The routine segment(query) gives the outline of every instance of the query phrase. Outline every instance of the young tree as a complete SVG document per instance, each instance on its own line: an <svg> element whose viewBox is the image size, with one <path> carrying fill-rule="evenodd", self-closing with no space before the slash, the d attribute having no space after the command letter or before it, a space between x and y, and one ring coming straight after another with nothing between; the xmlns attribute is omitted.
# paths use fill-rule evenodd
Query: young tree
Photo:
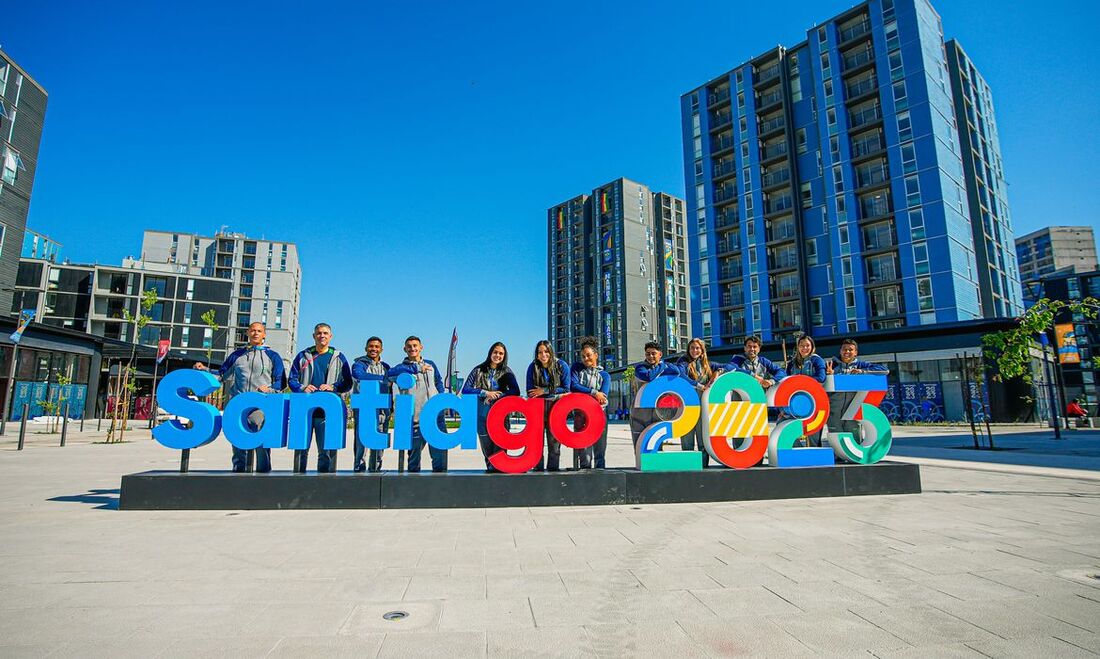
<svg viewBox="0 0 1100 659"><path fill-rule="evenodd" d="M1091 320L1096 318L1100 307L1100 300L1090 297L1081 300L1067 303L1059 300L1040 299L1016 319L1017 326L1003 331L991 333L983 336L984 353L988 360L995 364L998 372L994 379L1003 380L1020 378L1028 384L1032 384L1031 361L1031 350L1036 344L1038 335L1043 334L1052 329L1059 313L1067 310Z"/></svg>
<svg viewBox="0 0 1100 659"><path fill-rule="evenodd" d="M133 396L137 389L136 378L137 371L133 364L136 357L136 349L141 332L151 319L149 312L158 300L158 293L153 287L143 292L137 316L132 315L128 309L123 309L123 321L133 324L132 350L129 360L124 367L120 364L120 376L116 390L116 401L107 437L107 443L122 442Z"/></svg>

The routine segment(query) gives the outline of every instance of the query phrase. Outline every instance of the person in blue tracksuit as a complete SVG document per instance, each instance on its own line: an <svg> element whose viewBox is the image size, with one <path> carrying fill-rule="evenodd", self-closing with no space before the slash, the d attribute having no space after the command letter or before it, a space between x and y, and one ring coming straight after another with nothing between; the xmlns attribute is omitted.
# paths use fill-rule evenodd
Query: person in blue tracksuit
<svg viewBox="0 0 1100 659"><path fill-rule="evenodd" d="M873 373L884 374L889 370L883 365L858 359L858 343L849 337L842 341L838 358L830 359L826 364L826 375L839 375ZM862 441L862 424L858 421L846 421L842 418L845 411L857 397L857 392L832 392L828 394L830 402L830 412L827 424L830 436L842 432L851 432L858 441Z"/></svg>
<svg viewBox="0 0 1100 659"><path fill-rule="evenodd" d="M699 394L701 405L706 405L703 395L706 389L714 380L717 374L711 365L707 354L705 342L699 338L693 338L688 344L686 352L677 363L683 377L691 383ZM703 444L708 431L702 427L703 421L701 416L699 423L681 439L681 448L685 451L691 451L698 450L702 452L703 468L709 465L709 454Z"/></svg>
<svg viewBox="0 0 1100 659"><path fill-rule="evenodd" d="M326 323L320 323L315 326L313 334L315 345L301 351L295 358L292 364L289 380L290 389L296 393L331 392L342 394L351 391L353 384L351 369L346 357L339 351L329 345L332 337L332 328ZM313 414L310 434L306 450L295 450L295 471L303 474L306 470L309 443L316 439L318 450L317 471L323 473L336 472L336 450L323 450L326 421L323 411L317 410ZM336 419L333 423L341 423L344 419Z"/></svg>
<svg viewBox="0 0 1100 659"><path fill-rule="evenodd" d="M682 377L682 373L677 365L663 360L663 349L660 343L653 341L645 343L645 361L634 365L635 377L632 388L636 392L643 386L662 376ZM668 420L668 410L632 408L629 413L629 421L633 441L636 446L642 431L657 420Z"/></svg>
<svg viewBox="0 0 1100 659"><path fill-rule="evenodd" d="M395 384L399 375L408 374L414 377L413 387L408 389L397 388L399 393L413 396L414 406L412 437L412 447L408 453L407 470L412 473L420 472L422 452L426 442L423 436L420 423L420 413L428 399L445 391L441 372L434 362L422 357L422 342L418 336L409 336L404 343L405 360L390 369L386 376L388 381ZM428 445L433 472L447 472L448 451ZM441 414L436 421L439 430L447 430Z"/></svg>
<svg viewBox="0 0 1100 659"><path fill-rule="evenodd" d="M826 365L824 361L816 352L816 344L812 337L805 335L798 339L794 356L788 360L785 370L788 376L797 375L807 375L823 385L826 380ZM806 446L821 447L821 431L820 429L805 438Z"/></svg>
<svg viewBox="0 0 1100 659"><path fill-rule="evenodd" d="M286 388L286 376L282 357L275 351L265 345L266 327L262 322L252 322L247 329L248 345L233 351L213 374L224 382L228 381L227 393L229 398L248 392L276 393ZM255 469L259 473L266 473L271 471L270 449L261 447L255 449L256 461ZM232 459L233 472L246 472L248 451L233 446ZM263 427L264 414L255 409L246 419L250 430L256 431ZM207 370L206 364L196 363L196 369Z"/></svg>
<svg viewBox="0 0 1100 659"><path fill-rule="evenodd" d="M569 392L570 370L565 361L557 358L549 341L543 340L536 343L534 358L526 372L526 389L529 398L543 398L545 403L544 419L546 443L545 467L547 471L558 471L560 467L560 443L552 436L549 426L549 413L555 401L563 395ZM535 471L542 471L544 467L544 460L540 459Z"/></svg>
<svg viewBox="0 0 1100 659"><path fill-rule="evenodd" d="M490 462L489 457L503 450L492 441L488 435L486 424L487 415L492 405L505 396L520 396L518 383L514 374L507 364L507 348L502 342L496 342L490 348L484 361L473 369L466 378L462 390L463 396L477 396L477 430L480 444L485 460L486 470L490 472L497 471Z"/></svg>
<svg viewBox="0 0 1100 659"><path fill-rule="evenodd" d="M744 339L744 355L735 355L723 370L727 372L732 371L738 371L750 374L757 380L765 391L784 378L787 374L782 367L759 355L762 343L758 336L749 336Z"/></svg>
<svg viewBox="0 0 1100 659"><path fill-rule="evenodd" d="M359 393L360 383L366 381L380 381L380 391L389 398L389 404L386 409L378 409L375 419L368 419L367 423L375 423L379 432L386 433L392 414L392 405L391 384L384 379L391 366L381 359L383 348L382 340L375 335L366 340L365 354L355 359L352 365L352 375L355 381L354 392ZM354 410L355 428L354 471L359 472L366 470L374 473L382 470L383 449L370 449L368 461L364 461L365 448L361 442L359 428L359 410Z"/></svg>
<svg viewBox="0 0 1100 659"><path fill-rule="evenodd" d="M570 388L572 392L587 394L593 396L604 411L605 419L604 431L596 443L579 453L579 466L583 469L603 469L607 466L605 458L607 443L607 434L606 415L611 377L600 364L598 343L594 337L585 337L581 342L580 360L570 368ZM574 419L574 430L581 431L588 427L588 418L580 417Z"/></svg>

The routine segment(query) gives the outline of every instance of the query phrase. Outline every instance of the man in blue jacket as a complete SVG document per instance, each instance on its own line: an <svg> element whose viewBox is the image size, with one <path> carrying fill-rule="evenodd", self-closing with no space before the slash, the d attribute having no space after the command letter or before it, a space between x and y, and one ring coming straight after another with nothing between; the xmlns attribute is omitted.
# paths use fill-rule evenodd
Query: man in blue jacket
<svg viewBox="0 0 1100 659"><path fill-rule="evenodd" d="M265 345L266 329L264 323L252 322L247 329L248 345L233 351L213 374L220 380L228 382L227 393L229 398L245 392L271 393L280 391L286 387L285 370L282 357ZM248 451L233 446L232 468L235 473L247 471ZM271 472L270 449L261 447L256 450L256 471L260 473ZM247 418L250 431L258 431L264 424L264 414L255 409ZM196 363L196 369L207 370L206 364Z"/></svg>
<svg viewBox="0 0 1100 659"><path fill-rule="evenodd" d="M841 342L839 357L826 362L826 375L838 375L871 373L884 374L888 372L887 366L858 359L858 343L849 337ZM831 436L841 432L849 432L853 434L857 442L862 442L862 424L858 421L846 421L842 418L845 411L855 399L857 392L830 392L828 396L830 401L830 412L827 422L827 427Z"/></svg>
<svg viewBox="0 0 1100 659"><path fill-rule="evenodd" d="M750 374L757 380L765 391L787 376L783 368L764 357L760 356L761 340L757 335L745 337L744 344L744 355L735 355L723 371L738 371Z"/></svg>
<svg viewBox="0 0 1100 659"><path fill-rule="evenodd" d="M636 392L643 386L662 376L682 376L682 372L676 364L663 361L663 349L660 343L652 341L645 344L645 360L635 365L635 377L632 388ZM629 417L630 429L635 447L643 430L654 422L662 420L668 420L675 416L677 408L666 408L666 410L631 408Z"/></svg>
<svg viewBox="0 0 1100 659"><path fill-rule="evenodd" d="M343 354L329 345L332 337L331 327L326 323L320 323L315 326L313 334L315 345L298 353L292 364L289 380L290 389L296 393L309 393L324 391L340 394L349 392L354 384L349 363ZM336 469L336 450L323 449L326 421L323 411L317 410L312 415L310 436L306 450L295 450L295 471L303 474L306 470L309 443L316 439L318 450L317 471L323 473L333 473ZM340 424L342 418L333 421Z"/></svg>
<svg viewBox="0 0 1100 659"><path fill-rule="evenodd" d="M367 341L365 347L366 354L355 359L352 365L352 374L355 381L354 392L359 392L361 381L378 381L380 385L379 390L389 398L389 404L386 409L378 409L376 418L365 420L369 423L376 423L379 433L386 433L392 413L392 404L391 385L385 378L391 366L380 359L383 349L382 339L373 335ZM359 472L366 470L373 472L381 472L383 449L370 449L369 454L369 466L364 460L365 448L361 442L359 409L354 411L355 427L354 471Z"/></svg>
<svg viewBox="0 0 1100 659"><path fill-rule="evenodd" d="M422 358L422 342L418 336L410 336L405 340L404 351L407 356L402 362L388 370L386 379L394 384L399 376L406 373L413 376L415 385L410 389L398 389L399 393L413 396L414 408L412 434L412 447L409 451L407 467L409 472L415 473L420 471L422 451L426 443L420 427L420 413L428 399L444 391L444 386L440 370L433 361ZM433 472L445 472L447 468L448 451L429 446ZM447 429L441 417L436 424L441 431Z"/></svg>

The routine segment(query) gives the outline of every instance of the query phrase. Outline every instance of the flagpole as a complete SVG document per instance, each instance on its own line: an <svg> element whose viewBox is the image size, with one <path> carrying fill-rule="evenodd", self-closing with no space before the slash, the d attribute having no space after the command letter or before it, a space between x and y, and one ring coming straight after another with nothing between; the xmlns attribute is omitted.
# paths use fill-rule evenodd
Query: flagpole
<svg viewBox="0 0 1100 659"><path fill-rule="evenodd" d="M152 388L150 424L148 428L153 429L156 425L158 411L157 396L157 385L160 360L155 360Z"/></svg>

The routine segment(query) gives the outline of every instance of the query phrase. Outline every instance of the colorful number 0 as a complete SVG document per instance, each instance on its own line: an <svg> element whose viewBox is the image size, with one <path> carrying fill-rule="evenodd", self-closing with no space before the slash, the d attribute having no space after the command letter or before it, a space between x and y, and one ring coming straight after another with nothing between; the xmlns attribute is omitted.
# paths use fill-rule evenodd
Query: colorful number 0
<svg viewBox="0 0 1100 659"><path fill-rule="evenodd" d="M707 432L701 443L712 458L729 468L742 469L753 467L761 461L768 447L767 416L767 401L764 391L756 380L745 372L729 372L720 376L705 392L702 426ZM740 447L731 446L729 439L745 440ZM736 395L737 400L726 400L731 394Z"/></svg>

